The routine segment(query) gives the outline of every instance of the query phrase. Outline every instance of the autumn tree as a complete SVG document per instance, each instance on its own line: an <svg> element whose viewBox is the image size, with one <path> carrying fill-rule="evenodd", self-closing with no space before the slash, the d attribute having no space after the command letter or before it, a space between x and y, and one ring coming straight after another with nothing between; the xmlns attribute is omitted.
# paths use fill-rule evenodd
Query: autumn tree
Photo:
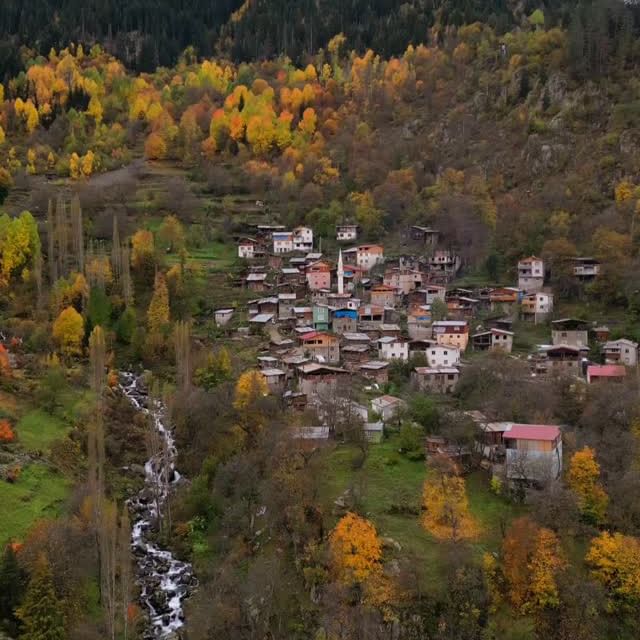
<svg viewBox="0 0 640 640"><path fill-rule="evenodd" d="M139 229L133 236L131 242L131 266L137 271L149 273L153 273L155 262L155 246L153 233L145 229Z"/></svg>
<svg viewBox="0 0 640 640"><path fill-rule="evenodd" d="M42 555L37 562L29 581L24 600L16 612L22 624L22 632L20 636L22 640L65 640L67 636L65 629L62 604L55 591L51 567L46 556Z"/></svg>
<svg viewBox="0 0 640 640"><path fill-rule="evenodd" d="M157 132L152 132L147 138L144 147L145 155L148 159L155 160L165 159L167 155L167 145L165 139Z"/></svg>
<svg viewBox="0 0 640 640"><path fill-rule="evenodd" d="M338 580L347 584L360 583L365 581L371 576L381 571L382 545L373 523L353 513L349 512L339 521L329 536L329 545L332 569Z"/></svg>
<svg viewBox="0 0 640 640"><path fill-rule="evenodd" d="M476 537L478 526L469 510L464 478L455 475L444 473L436 473L425 480L423 491L423 505L425 510L422 520L424 528L437 538L457 540Z"/></svg>
<svg viewBox="0 0 640 640"><path fill-rule="evenodd" d="M57 342L61 352L67 356L79 355L82 351L82 342L84 335L84 319L72 306L68 306L58 316L53 325L53 338Z"/></svg>
<svg viewBox="0 0 640 640"><path fill-rule="evenodd" d="M15 441L15 433L11 426L10 422L6 419L2 419L0 422L0 444L9 443Z"/></svg>
<svg viewBox="0 0 640 640"><path fill-rule="evenodd" d="M609 595L612 608L637 610L640 603L640 542L638 538L617 533L611 534L605 531L597 537L593 539L586 557L586 562L591 568L591 575L606 588Z"/></svg>
<svg viewBox="0 0 640 640"><path fill-rule="evenodd" d="M228 350L222 346L218 352L208 354L206 364L195 371L195 378L196 384L208 390L213 388L226 381L231 380L232 370L231 359Z"/></svg>
<svg viewBox="0 0 640 640"><path fill-rule="evenodd" d="M158 239L166 249L167 252L181 251L185 246L185 233L182 225L175 215L167 215L163 220L158 232Z"/></svg>
<svg viewBox="0 0 640 640"><path fill-rule="evenodd" d="M264 417L261 407L261 401L268 393L268 386L264 377L260 371L254 370L248 370L241 374L236 384L233 404L239 415L240 419L239 425L246 435L250 444L254 445L264 426Z"/></svg>
<svg viewBox="0 0 640 640"><path fill-rule="evenodd" d="M11 377L11 364L8 352L4 345L0 344L0 377Z"/></svg>
<svg viewBox="0 0 640 640"><path fill-rule="evenodd" d="M556 534L549 529L540 527L527 517L515 519L508 530L503 542L503 571L507 586L509 599L515 608L523 612L537 612L547 608L553 608L559 605L559 591L557 581L558 574L567 565Z"/></svg>
<svg viewBox="0 0 640 640"><path fill-rule="evenodd" d="M164 276L158 272L155 279L154 290L147 312L147 321L149 329L152 333L160 333L169 322L169 294Z"/></svg>
<svg viewBox="0 0 640 640"><path fill-rule="evenodd" d="M608 497L599 481L600 477L600 467L595 458L595 450L585 446L582 450L578 451L572 456L568 473L568 484L578 499L578 507L585 519L595 524L601 524L605 518L608 501Z"/></svg>

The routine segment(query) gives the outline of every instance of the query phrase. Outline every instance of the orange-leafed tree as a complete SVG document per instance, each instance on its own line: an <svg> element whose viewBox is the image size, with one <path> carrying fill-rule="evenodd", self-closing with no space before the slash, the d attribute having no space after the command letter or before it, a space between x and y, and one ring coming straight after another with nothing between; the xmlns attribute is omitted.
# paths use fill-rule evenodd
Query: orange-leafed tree
<svg viewBox="0 0 640 640"><path fill-rule="evenodd" d="M140 229L134 233L132 239L131 264L135 270L144 270L153 267L155 260L155 245L153 233L145 229Z"/></svg>
<svg viewBox="0 0 640 640"><path fill-rule="evenodd" d="M53 325L53 336L59 347L62 354L68 356L79 355L82 351L82 342L84 335L84 318L71 306L67 306L58 316Z"/></svg>
<svg viewBox="0 0 640 640"><path fill-rule="evenodd" d="M338 523L329 536L329 544L331 564L334 575L342 582L350 584L363 582L373 575L378 574L381 570L382 546L375 527L370 521L349 511Z"/></svg>
<svg viewBox="0 0 640 640"><path fill-rule="evenodd" d="M165 159L167 155L167 145L163 137L158 132L152 132L146 139L144 148L146 158L153 160Z"/></svg>
<svg viewBox="0 0 640 640"><path fill-rule="evenodd" d="M4 345L0 344L0 377L7 377L11 376L11 365L8 353Z"/></svg>
<svg viewBox="0 0 640 640"><path fill-rule="evenodd" d="M604 521L608 502L608 497L599 481L600 477L600 467L595 458L595 451L587 446L579 451L575 452L571 459L567 478L569 486L577 497L579 510L587 520L598 525Z"/></svg>
<svg viewBox="0 0 640 640"><path fill-rule="evenodd" d="M0 422L0 443L9 443L15 441L15 433L11 426L10 422L6 419L2 419Z"/></svg>
<svg viewBox="0 0 640 640"><path fill-rule="evenodd" d="M236 384L234 400L234 406L237 410L241 411L254 404L261 398L268 394L268 387L264 376L259 371L251 369L241 374Z"/></svg>

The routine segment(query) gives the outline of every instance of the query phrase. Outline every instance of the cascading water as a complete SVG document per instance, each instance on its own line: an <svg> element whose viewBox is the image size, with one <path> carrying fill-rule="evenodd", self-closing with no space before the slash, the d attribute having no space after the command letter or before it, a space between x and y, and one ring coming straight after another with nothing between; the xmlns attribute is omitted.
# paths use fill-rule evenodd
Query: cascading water
<svg viewBox="0 0 640 640"><path fill-rule="evenodd" d="M182 478L175 468L177 452L173 435L170 429L165 423L165 406L160 402L150 402L148 392L138 377L131 373L122 373L120 386L123 393L136 409L150 416L156 433L163 443L145 465L145 486L138 494L129 500L133 521L132 534L132 548L137 564L137 583L141 589L140 598L149 615L150 624L144 635L145 640L179 638L178 630L184 625L183 600L189 596L196 583L191 564L176 559L171 552L160 548L153 540L153 534L166 503L170 490Z"/></svg>

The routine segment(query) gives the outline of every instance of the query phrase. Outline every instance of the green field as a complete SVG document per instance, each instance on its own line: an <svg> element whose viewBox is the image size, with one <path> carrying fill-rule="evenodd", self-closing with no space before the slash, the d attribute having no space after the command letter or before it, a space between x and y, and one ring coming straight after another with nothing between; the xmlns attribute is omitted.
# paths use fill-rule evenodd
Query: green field
<svg viewBox="0 0 640 640"><path fill-rule="evenodd" d="M425 570L426 588L436 588L447 560L446 553L450 545L436 539L424 530L420 522L420 509L423 483L429 471L424 461L411 461L397 452L398 444L395 436L380 444L371 446L362 469L354 470L352 464L359 454L356 448L344 445L326 452L326 466L322 488L322 496L327 513L331 513L334 500L350 487L359 498L356 503L367 517L373 521L380 535L392 538L401 545L403 551L399 555L416 558ZM466 477L470 509L480 525L480 535L471 545L479 554L486 550L497 551L505 526L510 520L523 512L523 508L512 504L490 492L486 476L481 472L475 472ZM398 513L392 511L399 506L407 507L415 513ZM331 527L336 522L336 516L331 516Z"/></svg>
<svg viewBox="0 0 640 640"><path fill-rule="evenodd" d="M21 539L33 523L40 519L57 516L64 501L67 497L70 485L68 480L43 464L32 464L24 468L16 483L0 482L0 503L2 507L2 517L0 517L0 546L12 539Z"/></svg>
<svg viewBox="0 0 640 640"><path fill-rule="evenodd" d="M63 437L69 428L59 419L41 410L33 410L22 417L19 421L16 427L19 442L25 450L30 452L41 451L47 451L54 441Z"/></svg>

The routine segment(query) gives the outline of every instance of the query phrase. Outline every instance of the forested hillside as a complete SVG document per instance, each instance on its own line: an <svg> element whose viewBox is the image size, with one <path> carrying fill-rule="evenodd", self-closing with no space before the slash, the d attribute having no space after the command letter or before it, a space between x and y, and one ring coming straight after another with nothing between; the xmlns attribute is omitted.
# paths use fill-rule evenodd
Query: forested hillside
<svg viewBox="0 0 640 640"><path fill-rule="evenodd" d="M459 26L481 21L500 33L525 24L528 16L538 7L544 11L548 26L567 26L576 0L545 2L498 0L488 2L465 0L414 0L404 3L389 0L370 2L359 1L347 3L331 0L312 2L306 0L267 2L263 0L218 0L214 2L154 0L131 2L124 0L37 0L26 5L18 0L6 0L0 18L0 78L19 69L17 51L22 45L46 56L51 48L62 48L72 41L89 47L98 42L128 66L145 71L153 71L158 64L168 66L175 63L182 49L192 45L203 57L220 50L239 62L285 54L297 62L325 46L333 35L343 31L356 51L371 47L384 56L402 53L408 44L424 42L430 27ZM622 5L617 0L585 4Z"/></svg>
<svg viewBox="0 0 640 640"><path fill-rule="evenodd" d="M640 51L634 7L620 2L270 2L34 2L30 7L8 0L0 17L3 63L0 103L0 633L21 640L187 639L306 640L635 640L640 635L640 368ZM543 263L532 294L518 264ZM302 247L276 251L277 236L311 237ZM530 473L527 455L545 453L553 464ZM525 318L525 303L554 302L539 316ZM420 376L445 375L446 391L422 384ZM592 265L592 278L577 278L575 265ZM433 327L453 332L455 343L441 342ZM456 263L449 275L437 271L439 258ZM510 347L484 350L496 334ZM342 244L337 227L355 234Z"/></svg>

